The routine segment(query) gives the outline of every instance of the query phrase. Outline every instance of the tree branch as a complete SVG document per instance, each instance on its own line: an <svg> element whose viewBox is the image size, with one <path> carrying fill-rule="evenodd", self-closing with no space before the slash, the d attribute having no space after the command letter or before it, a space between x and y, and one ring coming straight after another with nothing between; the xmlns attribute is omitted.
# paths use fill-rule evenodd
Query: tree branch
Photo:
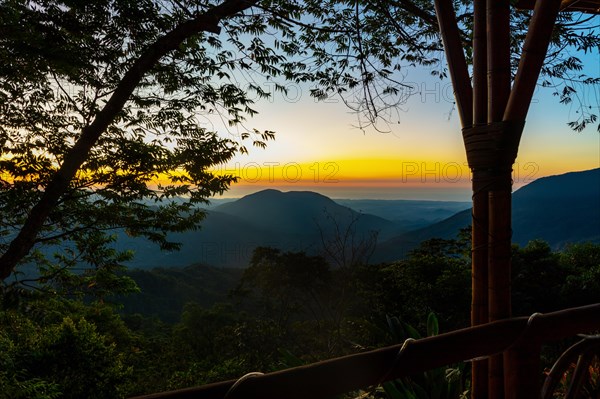
<svg viewBox="0 0 600 399"><path fill-rule="evenodd" d="M66 192L73 177L87 158L91 149L120 112L143 77L161 58L178 47L182 42L200 32L220 33L219 23L222 19L230 17L255 5L258 0L225 0L224 2L181 24L157 40L138 58L124 75L109 100L90 125L83 129L80 137L72 148L66 155L62 165L46 188L40 201L34 206L19 233L10 244L7 250L0 258L0 280L6 279L25 255L29 252L35 243L37 236L45 221L62 195Z"/></svg>

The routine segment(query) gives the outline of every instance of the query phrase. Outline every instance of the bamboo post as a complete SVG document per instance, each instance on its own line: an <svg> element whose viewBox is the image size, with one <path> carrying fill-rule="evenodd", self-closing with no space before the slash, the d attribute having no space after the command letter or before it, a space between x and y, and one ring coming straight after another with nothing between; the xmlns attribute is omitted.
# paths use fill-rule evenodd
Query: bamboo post
<svg viewBox="0 0 600 399"><path fill-rule="evenodd" d="M508 349L505 353L505 371L506 375L505 384L506 399L533 399L540 398L541 380L541 365L540 358L541 346L539 342L532 340L527 340Z"/></svg>
<svg viewBox="0 0 600 399"><path fill-rule="evenodd" d="M533 17L530 22L514 84L507 103L503 119L509 126L517 123L523 125L528 111L539 74L545 58L551 35L560 7L561 0L538 0L535 5ZM528 345L520 345L506 352L504 364L505 370L511 372L505 378L506 399L520 399L540 397L540 390L539 343L529 341ZM509 139L518 147L523 128L506 132L513 136ZM492 263L502 263L501 258L493 261L490 255L490 268L496 268ZM503 302L507 299L500 296L493 301ZM504 284L501 276L498 284ZM504 250L498 249L501 254ZM503 289L499 285L498 289Z"/></svg>
<svg viewBox="0 0 600 399"><path fill-rule="evenodd" d="M480 177L475 175L480 172L473 169L472 196L472 247L471 251L472 279L471 326L487 323L488 319L488 261L487 244L488 232L488 192L484 184L478 184ZM486 0L474 0L473 45L473 126L485 125L487 121L487 63ZM472 362L471 399L487 399L488 385L488 359L478 360Z"/></svg>
<svg viewBox="0 0 600 399"><path fill-rule="evenodd" d="M510 0L474 0L473 57L473 88L471 88L452 0L435 0L435 7L462 125L467 155L473 178L472 253L472 301L471 316L472 326L511 317L510 285L512 168L517 152L526 114L545 55L553 25L560 6L560 0L538 0L526 39L514 87L511 92L510 37ZM502 353L491 357L488 364L484 361L473 362L472 399L504 399L505 377L503 368L518 369L518 356L513 352L504 359Z"/></svg>
<svg viewBox="0 0 600 399"><path fill-rule="evenodd" d="M455 96L457 108L461 119L462 126L467 127L472 125L473 117L473 104L471 83L458 27L452 0L435 0L435 6L438 23L443 42Z"/></svg>
<svg viewBox="0 0 600 399"><path fill-rule="evenodd" d="M488 97L487 90L487 35L486 28L487 24L486 13L486 0L474 0L473 10L474 14L473 31L473 103L473 125L479 125L487 123L487 101Z"/></svg>
<svg viewBox="0 0 600 399"><path fill-rule="evenodd" d="M506 395L505 399L530 399L541 398L541 345L543 341L540 335L540 331L544 328L544 314L536 313L529 317L526 327L521 337L510 347L504 352L505 366L505 391Z"/></svg>
<svg viewBox="0 0 600 399"><path fill-rule="evenodd" d="M488 102L488 123L501 122L510 92L511 77L510 72L510 0L487 0ZM491 187L488 200L489 212L488 266L489 313L490 321L510 315L510 309L505 307L511 303L499 299L510 295L510 284L506 285L506 273L510 273L510 245L507 254L502 252L506 248L498 239L505 239L505 223L499 220L510 214L510 186L507 194L504 187L500 188L501 193L494 193L499 187ZM497 355L490 358L489 366L488 399L504 399L503 355ZM508 165L496 164L493 173L501 176L493 176L492 179L500 179L500 185L505 178L505 167L511 168L512 162ZM510 217L507 222L510 231ZM508 201L505 199L508 193Z"/></svg>
<svg viewBox="0 0 600 399"><path fill-rule="evenodd" d="M488 316L488 266L487 261L488 255L487 251L488 247L487 241L488 235L488 192L481 187L481 191L477 186L476 179L477 172L473 172L472 221L472 299L472 304L471 325L474 326L487 322ZM471 395L472 399L480 399L487 398L488 384L488 359L474 361L472 364L472 384Z"/></svg>
<svg viewBox="0 0 600 399"><path fill-rule="evenodd" d="M488 72L488 122L498 122L502 120L506 106L510 93L511 75L510 62L510 4L509 0L487 0L487 48L488 60L487 64Z"/></svg>
<svg viewBox="0 0 600 399"><path fill-rule="evenodd" d="M506 319L511 317L511 292L510 287L511 277L510 268L511 246L511 202L510 179L510 170L507 170L503 178L508 180L509 189L490 191L489 196L489 229L490 233L488 254L489 258L488 280L489 298L489 315L490 321ZM501 390L504 386L504 360L502 355L495 355L490 360L489 371L490 375L489 386L489 398L505 398Z"/></svg>
<svg viewBox="0 0 600 399"><path fill-rule="evenodd" d="M503 118L508 121L524 121L526 117L537 82L538 77L545 58L554 25L560 8L561 0L538 0L535 5L534 13L529 25L529 29L525 41L515 80Z"/></svg>

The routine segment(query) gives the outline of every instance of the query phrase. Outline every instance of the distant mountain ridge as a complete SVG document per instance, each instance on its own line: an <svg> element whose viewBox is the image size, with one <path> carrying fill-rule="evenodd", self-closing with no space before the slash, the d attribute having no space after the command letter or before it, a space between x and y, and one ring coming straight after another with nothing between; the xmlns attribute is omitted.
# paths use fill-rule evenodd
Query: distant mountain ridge
<svg viewBox="0 0 600 399"><path fill-rule="evenodd" d="M573 172L560 175L541 178L516 191L513 197L513 241L522 244L532 239L539 238L545 239L555 248L562 247L569 242L587 241L600 242L600 168L581 172Z"/></svg>
<svg viewBox="0 0 600 399"><path fill-rule="evenodd" d="M318 254L322 249L322 236L331 237L335 229L343 233L352 225L357 240L368 236L371 231L379 231L378 242L372 261L392 261L403 257L424 240L435 237L446 238L455 237L460 228L471 225L471 210L467 209L434 223L442 214L451 215L454 208L463 209L467 204L430 201L411 201L339 200L343 204L353 204L383 215L403 215L413 219L400 221L373 215L345 206L323 195L308 191L291 191L265 190L210 208L198 231L175 234L170 238L183 244L180 252L160 252L156 246L140 239L123 237L118 244L122 249L136 249L136 257L131 266L145 268L161 266L183 266L199 263L220 267L246 267L256 246L271 246L287 251L304 251ZM515 191L513 198L513 241L522 245L533 239L539 238L547 241L553 247L558 249L570 242L587 241L600 242L600 169L541 178ZM395 205L412 207L410 211L393 210ZM428 220L431 224L414 230L413 225L423 226Z"/></svg>
<svg viewBox="0 0 600 399"><path fill-rule="evenodd" d="M179 252L160 252L151 244L139 239L124 237L118 242L122 249L134 248L136 256L130 266L144 268L163 266L184 266L194 263L201 263L222 267L246 267L256 246L270 246L290 251L304 251L317 254L322 251L322 239L329 239L335 234L345 234L351 224L354 232L352 239L360 240L370 235L374 231L378 232L379 239L386 240L419 226L427 225L445 215L453 214L456 207L463 208L467 205L462 203L427 201L405 201L410 210L406 212L408 220L394 221L347 207L323 195L308 191L283 191L268 189L208 209L206 218L198 231L170 235L171 239L183 243ZM418 209L435 209L436 216L421 218ZM390 205L382 200L380 211L384 212ZM363 206L366 201L356 201Z"/></svg>
<svg viewBox="0 0 600 399"><path fill-rule="evenodd" d="M587 241L600 243L600 168L585 171L568 173L540 178L517 190L513 193L512 215L513 242L523 245L534 239L543 239L557 250L569 243ZM433 237L446 238L455 237L458 230L471 224L471 208L428 227L405 233L379 244L376 259L380 261L389 261L403 256L422 241Z"/></svg>

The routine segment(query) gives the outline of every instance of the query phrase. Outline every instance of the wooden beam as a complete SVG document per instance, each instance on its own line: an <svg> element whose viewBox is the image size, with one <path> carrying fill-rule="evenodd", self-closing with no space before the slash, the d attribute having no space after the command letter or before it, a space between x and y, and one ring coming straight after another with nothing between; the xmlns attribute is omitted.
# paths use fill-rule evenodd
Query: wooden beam
<svg viewBox="0 0 600 399"><path fill-rule="evenodd" d="M472 212L472 244L471 256L472 268L471 272L472 288L471 315L471 325L475 326L487 323L488 319L488 203L488 191L473 181ZM473 362L472 367L472 380L471 399L480 399L487 398L488 388L488 360L484 359ZM479 172L474 172L473 175L475 180Z"/></svg>
<svg viewBox="0 0 600 399"><path fill-rule="evenodd" d="M487 16L488 84L488 122L497 122L502 121L503 116L510 92L511 77L510 58L510 0L487 0Z"/></svg>
<svg viewBox="0 0 600 399"><path fill-rule="evenodd" d="M454 89L457 108L463 128L472 126L473 120L472 112L473 104L473 97L470 79L456 18L452 0L435 0L435 8L441 35L448 64L450 74Z"/></svg>
<svg viewBox="0 0 600 399"><path fill-rule="evenodd" d="M484 185L480 184L476 181L476 176L479 171L473 171L472 220L471 267L472 281L471 326L488 323L488 192ZM473 126L487 124L487 67L486 0L474 0L473 55ZM488 361L485 359L472 362L471 399L482 399L487 398L488 386Z"/></svg>
<svg viewBox="0 0 600 399"><path fill-rule="evenodd" d="M473 125L484 124L487 122L487 103L488 99L487 90L487 37L486 0L474 0L473 11L474 18L473 25Z"/></svg>
<svg viewBox="0 0 600 399"><path fill-rule="evenodd" d="M560 8L561 0L538 0L535 5L534 13L529 25L529 29L525 41L515 80L503 118L507 121L524 121L526 117L542 66L544 62L554 25Z"/></svg>

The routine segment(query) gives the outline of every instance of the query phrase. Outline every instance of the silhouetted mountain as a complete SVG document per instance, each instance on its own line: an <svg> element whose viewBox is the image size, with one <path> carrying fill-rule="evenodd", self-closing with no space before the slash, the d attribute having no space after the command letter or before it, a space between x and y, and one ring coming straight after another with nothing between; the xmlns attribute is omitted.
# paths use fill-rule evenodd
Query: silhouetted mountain
<svg viewBox="0 0 600 399"><path fill-rule="evenodd" d="M600 242L600 168L587 171L570 173L538 179L530 184L516 191L513 197L513 241L523 245L532 239L541 238L549 242L551 246L559 248L570 242L587 241Z"/></svg>
<svg viewBox="0 0 600 399"><path fill-rule="evenodd" d="M512 214L513 242L523 245L534 239L544 239L554 248L559 249L569 243L585 241L600 242L600 168L587 171L566 173L562 175L551 176L538 179L516 191L513 195ZM375 259L379 261L387 261L400 258L424 240L431 238L454 238L459 229L471 225L471 210L468 209L431 226L399 235L378 245Z"/></svg>
<svg viewBox="0 0 600 399"><path fill-rule="evenodd" d="M426 227L408 231L411 226L422 223L419 219L432 220L456 207L464 207L465 203L451 203L422 201L404 205L412 207L412 212L393 211L393 205L402 206L398 201L345 201L344 203L378 212L384 216L389 208L390 218L401 215L412 218L406 222L396 222L372 214L358 212L315 192L283 192L275 190L265 190L210 208L200 230L172 235L172 239L183 244L180 252L160 252L156 246L141 239L125 237L117 243L120 249L135 249L137 256L130 266L143 268L175 266L184 266L198 262L219 267L246 267L256 246L271 246L287 251L305 251L312 254L322 251L322 234L327 240L336 235L344 235L349 229L353 232L355 241L361 241L373 231L379 232L377 249L372 261L388 261L402 258L422 241L433 237L448 238L455 237L459 229L471 224L471 210L467 209ZM551 246L558 249L570 242L585 241L600 242L600 168L591 171L567 173L563 175L541 178L516 191L513 196L513 241L522 245L533 239L539 238L548 241Z"/></svg>
<svg viewBox="0 0 600 399"><path fill-rule="evenodd" d="M324 195L308 191L297 191L283 192L276 190L268 189L243 197L237 201L224 204L215 208L216 211L232 215L245 220L260 228L280 233L295 235L312 235L319 233L319 229L328 229L334 221L344 226L356 219L356 230L375 230L380 231L384 234L399 230L399 226L391 221L372 215L359 213L347 207L340 205Z"/></svg>
<svg viewBox="0 0 600 399"><path fill-rule="evenodd" d="M275 190L264 190L218 206L208 210L208 216L201 224L201 230L171 235L173 241L182 243L181 251L174 252L159 252L154 245L137 239L124 239L118 244L123 248L133 248L137 254L131 266L145 269L160 266L183 266L198 262L221 267L246 267L256 246L270 246L289 251L305 251L309 253L318 253L322 248L322 238L329 239L336 234L346 234L350 229L353 233L353 238L359 241L374 231L379 232L380 236L387 239L407 230L399 224L376 216L360 213L338 204L327 197L313 192L283 192Z"/></svg>

